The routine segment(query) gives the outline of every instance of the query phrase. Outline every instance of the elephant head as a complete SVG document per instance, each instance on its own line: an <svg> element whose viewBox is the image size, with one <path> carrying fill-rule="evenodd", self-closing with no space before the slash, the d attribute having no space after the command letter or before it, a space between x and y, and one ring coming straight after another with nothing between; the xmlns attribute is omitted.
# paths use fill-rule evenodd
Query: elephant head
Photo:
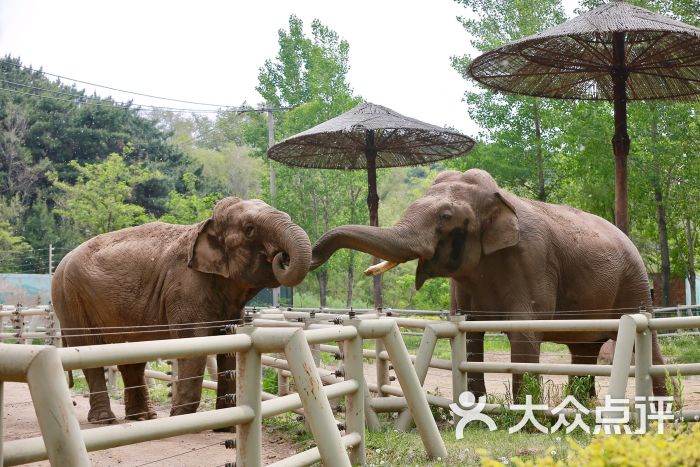
<svg viewBox="0 0 700 467"><path fill-rule="evenodd" d="M251 288L274 287L281 285L292 287L300 283L308 273L311 256L311 246L306 232L300 227L292 222L288 214L277 210L259 200L243 200L229 196L216 204L212 217L196 225L197 230L191 241L188 259L188 266L198 271L235 279Z"/></svg>
<svg viewBox="0 0 700 467"><path fill-rule="evenodd" d="M313 249L312 269L324 263L339 248L349 248L365 252L393 263L401 263L418 258L415 286L418 290L429 277L458 277L474 269L482 257L516 245L520 238L518 218L514 204L515 198L500 189L490 175L482 170L472 169L464 173L449 171L439 174L425 196L410 205L399 222L388 228L353 225L341 226L330 231L320 238Z"/></svg>

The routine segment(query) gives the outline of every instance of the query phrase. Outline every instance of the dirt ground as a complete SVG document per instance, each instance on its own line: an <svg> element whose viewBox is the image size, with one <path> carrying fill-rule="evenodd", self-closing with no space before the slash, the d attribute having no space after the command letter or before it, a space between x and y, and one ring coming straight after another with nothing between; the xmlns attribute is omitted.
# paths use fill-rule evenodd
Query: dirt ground
<svg viewBox="0 0 700 467"><path fill-rule="evenodd" d="M227 439L235 438L235 434L227 433L216 433L209 431L196 434L192 434L89 453L93 466L98 467L116 466L135 467L139 466L186 467L207 467L222 466L226 463L235 461L235 450L228 450L221 444ZM4 412L3 421L5 433L4 441L40 436L39 429L27 385L18 383L5 383ZM297 452L294 445L286 437L263 428L263 463L268 464L281 460ZM73 397L77 417L83 429L100 426L86 422L89 408L88 398L78 395ZM123 424L124 407L120 402L112 400L112 409ZM169 407L159 407L157 411L160 418L168 416ZM49 466L48 461L26 464L33 466Z"/></svg>
<svg viewBox="0 0 700 467"><path fill-rule="evenodd" d="M89 453L93 466L166 466L170 467L191 466L212 467L235 461L235 450L226 450L222 444L224 440L234 438L234 434L207 432L187 435ZM39 430L27 384L5 383L4 408L3 421L6 441L30 437L40 436ZM297 452L297 446L282 432L274 432L265 426L263 436L263 463L267 464L280 460ZM451 377L449 371L430 369L424 386L428 391L451 398ZM700 377L691 377L684 381L684 402L686 410L700 410ZM510 382L510 374L486 374L487 391L491 394L505 394ZM75 411L83 429L98 426L86 422L89 406L88 399L81 395L74 395ZM544 353L541 358L541 362L558 363L569 363L568 353ZM486 361L508 362L511 356L506 352L487 353ZM597 392L602 398L607 392L608 378L598 377L596 381ZM566 376L545 376L555 390L566 382ZM375 382L374 363L365 365L365 374L368 382ZM120 402L112 400L112 408L119 419L123 419L124 407ZM169 407L156 407L159 417L168 417ZM633 396L634 378L629 378L628 397ZM48 462L40 462L27 465L36 466L49 466Z"/></svg>

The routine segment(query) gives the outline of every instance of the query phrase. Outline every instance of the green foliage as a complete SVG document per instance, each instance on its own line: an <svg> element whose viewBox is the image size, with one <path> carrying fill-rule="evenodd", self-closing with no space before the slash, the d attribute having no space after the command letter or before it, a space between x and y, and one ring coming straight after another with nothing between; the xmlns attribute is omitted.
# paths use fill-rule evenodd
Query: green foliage
<svg viewBox="0 0 700 467"><path fill-rule="evenodd" d="M176 224L193 224L203 220L209 217L217 201L223 197L220 193L214 193L204 196L199 196L196 192L196 185L197 177L193 174L188 172L183 175L183 182L187 191L184 195L175 191L171 191L166 205L167 213L160 217L160 221Z"/></svg>
<svg viewBox="0 0 700 467"><path fill-rule="evenodd" d="M156 121L143 116L137 108L87 94L82 90L47 78L41 71L25 68L19 58L5 56L0 61L0 130L0 204L8 205L15 200L22 206L17 216L7 219L15 235L21 235L35 249L46 249L50 243L66 251L79 243L88 233L79 229L71 218L57 216L53 209L65 194L53 186L48 174L54 174L63 182L73 184L80 173L70 161L83 165L98 163L110 153L124 154L126 165L142 164L152 172L158 171L165 175L150 179L137 185L129 197L131 203L142 207L147 214L158 215L163 214L168 192L173 190L189 162L178 148L168 142L168 134L160 129Z"/></svg>
<svg viewBox="0 0 700 467"><path fill-rule="evenodd" d="M128 165L122 155L112 153L103 162L82 165L76 161L71 161L70 165L78 174L73 184L59 180L56 173L49 174L49 178L57 189L61 190L65 195L59 199L59 207L54 212L75 222L83 235L87 237L139 224L147 221L148 217L143 207L129 202L137 185L159 176L159 174L134 164ZM128 147L125 152L125 156L129 155Z"/></svg>
<svg viewBox="0 0 700 467"><path fill-rule="evenodd" d="M31 246L25 242L23 237L14 235L11 229L10 223L6 220L0 218L0 272L21 272L23 268L24 258L22 254L30 250Z"/></svg>
<svg viewBox="0 0 700 467"><path fill-rule="evenodd" d="M278 394L278 384L277 371L274 369L266 366L263 370L262 390L271 394Z"/></svg>
<svg viewBox="0 0 700 467"><path fill-rule="evenodd" d="M464 93L470 117L482 128L479 137L489 144L479 149L479 164L475 165L491 172L498 180L502 179L518 193L525 194L546 201L555 182L551 165L554 154L553 138L560 129L559 122L560 114L566 105L557 101L518 96L506 96L481 89ZM506 1L488 0L458 0L469 12L469 16L458 18L471 37L472 46L482 52L535 33L562 22L564 18L561 0L551 0L535 3L519 0ZM469 79L466 71L471 61L470 56L452 57L452 65L465 79ZM464 163L474 166L470 157L452 166L465 169Z"/></svg>
<svg viewBox="0 0 700 467"><path fill-rule="evenodd" d="M259 73L259 83L256 89L263 97L267 105L274 107L292 107L289 111L275 114L275 140L277 141L307 129L338 115L359 103L347 81L349 44L317 19L311 23L311 36L305 35L302 20L291 15L288 30L279 30L279 49L275 59L266 60ZM273 200L269 188L269 179L264 182L265 198L277 208L289 213L293 221L306 230L312 242L338 224L367 223L367 211L364 205L366 194L366 173L359 171L318 170L293 168L270 162L270 170L276 171L277 191ZM345 305L350 306L355 301L352 292L358 282L360 268L359 255L353 252L342 252L312 274L318 284L311 285L308 280L298 288L303 292L318 290L320 305L327 306L327 292L346 291ZM248 129L242 134L247 143L255 148L256 154L264 154L268 141L266 130L267 121L261 117L249 120Z"/></svg>

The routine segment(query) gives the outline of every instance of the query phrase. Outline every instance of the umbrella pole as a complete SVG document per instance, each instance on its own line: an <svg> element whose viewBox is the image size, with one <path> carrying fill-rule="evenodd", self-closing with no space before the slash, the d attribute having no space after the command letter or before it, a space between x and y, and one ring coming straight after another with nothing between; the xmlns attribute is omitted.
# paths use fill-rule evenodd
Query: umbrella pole
<svg viewBox="0 0 700 467"><path fill-rule="evenodd" d="M379 227L378 216L378 211L379 199L377 191L376 172L376 163L377 151L375 143L375 135L373 130L366 131L366 141L365 154L367 162L368 190L367 202L369 213L370 226ZM383 299L382 292L381 275L373 276L373 297L375 310L383 308ZM372 265L380 263L380 258L372 257Z"/></svg>
<svg viewBox="0 0 700 467"><path fill-rule="evenodd" d="M628 72L625 66L625 32L613 32L613 45L614 65L612 77L613 81L613 99L615 132L612 140L612 144L615 157L615 224L623 233L628 234L628 185L627 162L630 146L630 141L627 131L626 84Z"/></svg>

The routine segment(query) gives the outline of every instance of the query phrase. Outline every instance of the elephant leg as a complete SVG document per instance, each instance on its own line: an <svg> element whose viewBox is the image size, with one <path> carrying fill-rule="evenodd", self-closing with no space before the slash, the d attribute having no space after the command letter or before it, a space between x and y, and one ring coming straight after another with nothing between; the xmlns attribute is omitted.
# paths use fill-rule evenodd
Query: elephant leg
<svg viewBox="0 0 700 467"><path fill-rule="evenodd" d="M665 363L662 355L658 341L657 332L653 330L652 335L652 365L662 365ZM653 394L660 397L668 395L666 385L665 377L663 376L652 377L653 385Z"/></svg>
<svg viewBox="0 0 700 467"><path fill-rule="evenodd" d="M178 378L173 387L173 393L172 406L170 414L172 416L195 413L200 403L203 377L206 361L206 356L183 359L178 359Z"/></svg>
<svg viewBox="0 0 700 467"><path fill-rule="evenodd" d="M146 363L136 363L138 364L118 365L124 383L125 413L125 418L129 420L145 420L158 418L156 412L150 407L147 388L145 382L144 372Z"/></svg>
<svg viewBox="0 0 700 467"><path fill-rule="evenodd" d="M236 361L235 354L219 354L217 357L217 366L219 375L217 389L217 395L216 408L226 408L235 406L235 397L233 401L227 401L225 395L230 394L235 395L236 391L235 378ZM223 373L226 371L232 371L234 376L233 378L227 377L227 373Z"/></svg>
<svg viewBox="0 0 700 467"><path fill-rule="evenodd" d="M235 371L236 367L236 359L235 354L219 354L217 357L217 366L219 375L217 387L217 392L216 409L232 407L236 405L235 397L236 391ZM216 432L235 432L235 426L231 427L225 427L213 430ZM224 371L233 371L234 378L229 378ZM234 400L227 400L226 394L234 394Z"/></svg>
<svg viewBox="0 0 700 467"><path fill-rule="evenodd" d="M484 332L480 333L466 333L467 345L467 362L484 362ZM486 396L485 382L483 373L469 372L467 374L467 388L477 399L482 396Z"/></svg>
<svg viewBox="0 0 700 467"><path fill-rule="evenodd" d="M87 380L90 392L90 409L88 415L88 421L92 423L109 424L116 422L116 418L110 407L110 401L105 380L104 369L101 367L98 368L84 369L83 372Z"/></svg>
<svg viewBox="0 0 700 467"><path fill-rule="evenodd" d="M539 363L541 337L531 333L512 332L508 333L511 349L511 362L516 363ZM512 389L514 401L524 400L524 394L521 394L524 374L516 374L514 373L512 377Z"/></svg>
<svg viewBox="0 0 700 467"><path fill-rule="evenodd" d="M594 343L569 343L568 347L571 354L571 364L596 364L601 347L605 343L601 342ZM590 375L591 381L590 387L588 389L588 396L594 400L596 396L595 378ZM569 376L569 385L572 386L576 378L581 378L574 376Z"/></svg>

